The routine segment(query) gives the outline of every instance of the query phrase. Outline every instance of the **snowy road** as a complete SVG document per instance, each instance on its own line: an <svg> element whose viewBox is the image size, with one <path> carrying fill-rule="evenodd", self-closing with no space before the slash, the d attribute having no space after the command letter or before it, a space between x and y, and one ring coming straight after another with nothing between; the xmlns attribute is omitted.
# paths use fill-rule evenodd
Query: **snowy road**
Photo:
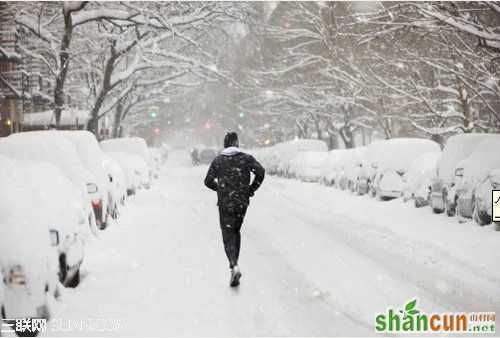
<svg viewBox="0 0 500 338"><path fill-rule="evenodd" d="M152 189L131 198L118 223L109 228L88 246L81 285L75 290L66 289L62 300L53 306L53 330L50 335L124 335L215 336L290 336L373 335L374 315L390 306L399 307L414 297L419 297L419 308L425 311L500 311L500 235L491 228L481 228L471 223L460 224L454 219L433 215L428 208L416 209L399 201L381 202L314 184L268 177L252 202L244 226L240 263L243 272L242 285L237 289L228 288L229 274L219 229L215 194L202 186L206 167L192 168L183 154L174 154L167 163L160 179ZM89 329L77 330L75 321L84 319L93 322L100 320L119 320L121 327L112 333Z"/></svg>

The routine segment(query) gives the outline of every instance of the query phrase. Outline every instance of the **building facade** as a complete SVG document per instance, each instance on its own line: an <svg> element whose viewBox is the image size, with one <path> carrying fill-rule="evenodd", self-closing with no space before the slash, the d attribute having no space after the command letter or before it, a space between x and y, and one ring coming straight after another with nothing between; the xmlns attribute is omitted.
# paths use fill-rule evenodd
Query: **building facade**
<svg viewBox="0 0 500 338"><path fill-rule="evenodd" d="M22 131L26 114L41 112L52 109L51 100L52 95L50 77L46 68L41 61L23 52L22 45L25 50L36 51L36 47L30 44L29 33L23 31L16 27L15 16L15 2L0 2L0 137L7 136L12 133Z"/></svg>

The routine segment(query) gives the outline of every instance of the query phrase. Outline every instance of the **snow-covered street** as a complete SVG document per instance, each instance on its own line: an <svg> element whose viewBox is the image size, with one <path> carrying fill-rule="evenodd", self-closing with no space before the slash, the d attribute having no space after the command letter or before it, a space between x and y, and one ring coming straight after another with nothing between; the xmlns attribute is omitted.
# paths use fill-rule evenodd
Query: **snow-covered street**
<svg viewBox="0 0 500 338"><path fill-rule="evenodd" d="M140 336L147 335L187 336L299 336L374 335L374 315L390 306L397 307L417 296L419 307L426 311L500 311L500 253L497 236L491 226L483 228L471 223L460 224L444 215L433 216L429 208L416 209L398 200L383 202L314 184L268 176L252 201L244 224L240 262L243 274L241 287L235 289L228 286L229 273L219 228L215 194L202 185L207 166L192 167L186 152L172 153L153 188L131 198L117 223L110 226L87 246L81 284L77 289L65 289L62 299L54 304L48 335ZM86 319L92 322L105 320L119 323L118 329L110 333L90 328L78 329L77 323Z"/></svg>

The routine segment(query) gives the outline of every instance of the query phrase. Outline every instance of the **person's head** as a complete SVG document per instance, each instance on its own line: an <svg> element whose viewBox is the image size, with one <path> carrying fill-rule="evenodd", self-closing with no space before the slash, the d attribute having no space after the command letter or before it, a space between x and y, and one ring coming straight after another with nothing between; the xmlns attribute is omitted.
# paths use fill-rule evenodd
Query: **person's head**
<svg viewBox="0 0 500 338"><path fill-rule="evenodd" d="M225 135L224 140L224 148L233 147L239 147L239 145L238 136L236 132L229 132Z"/></svg>

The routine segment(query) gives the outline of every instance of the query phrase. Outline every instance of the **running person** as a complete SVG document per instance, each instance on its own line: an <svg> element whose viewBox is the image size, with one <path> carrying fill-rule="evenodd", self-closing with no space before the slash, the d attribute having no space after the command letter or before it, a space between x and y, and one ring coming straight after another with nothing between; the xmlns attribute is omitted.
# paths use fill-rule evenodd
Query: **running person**
<svg viewBox="0 0 500 338"><path fill-rule="evenodd" d="M230 286L234 287L239 285L239 281L241 274L238 263L241 241L240 231L250 199L263 182L265 174L265 170L260 163L256 161L254 157L241 151L239 147L238 135L234 132L226 133L224 140L224 150L214 159L209 168L205 181L205 185L209 188L217 192L220 223L225 251L228 259L231 272ZM254 175L254 180L250 183L250 175L251 171Z"/></svg>

